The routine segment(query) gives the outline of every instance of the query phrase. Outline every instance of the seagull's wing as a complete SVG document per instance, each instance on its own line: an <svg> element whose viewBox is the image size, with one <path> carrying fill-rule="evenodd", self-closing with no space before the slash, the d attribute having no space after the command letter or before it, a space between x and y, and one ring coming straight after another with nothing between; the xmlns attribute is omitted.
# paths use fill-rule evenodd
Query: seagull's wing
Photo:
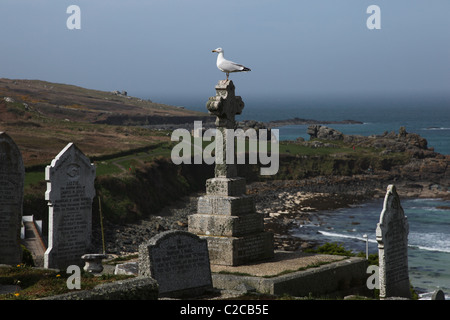
<svg viewBox="0 0 450 320"><path fill-rule="evenodd" d="M225 60L225 59L218 65L219 69L220 69L225 72L233 72L246 71L250 71L250 69L244 66L228 60Z"/></svg>

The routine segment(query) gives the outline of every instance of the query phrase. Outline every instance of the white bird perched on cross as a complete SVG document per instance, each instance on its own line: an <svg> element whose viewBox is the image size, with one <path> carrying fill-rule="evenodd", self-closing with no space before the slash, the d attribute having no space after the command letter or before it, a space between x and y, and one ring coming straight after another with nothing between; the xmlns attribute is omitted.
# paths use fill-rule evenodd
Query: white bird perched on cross
<svg viewBox="0 0 450 320"><path fill-rule="evenodd" d="M218 53L217 61L216 64L219 70L226 73L227 79L228 81L229 73L236 72L245 72L250 71L252 70L242 65L225 59L224 56L224 51L221 47L211 51Z"/></svg>

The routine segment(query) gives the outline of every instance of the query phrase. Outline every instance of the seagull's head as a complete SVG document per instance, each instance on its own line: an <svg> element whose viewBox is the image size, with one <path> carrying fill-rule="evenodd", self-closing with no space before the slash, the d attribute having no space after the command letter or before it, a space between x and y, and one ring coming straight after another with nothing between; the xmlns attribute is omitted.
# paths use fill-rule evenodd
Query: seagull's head
<svg viewBox="0 0 450 320"><path fill-rule="evenodd" d="M221 53L223 53L223 49L219 47L219 48L212 50L212 52Z"/></svg>

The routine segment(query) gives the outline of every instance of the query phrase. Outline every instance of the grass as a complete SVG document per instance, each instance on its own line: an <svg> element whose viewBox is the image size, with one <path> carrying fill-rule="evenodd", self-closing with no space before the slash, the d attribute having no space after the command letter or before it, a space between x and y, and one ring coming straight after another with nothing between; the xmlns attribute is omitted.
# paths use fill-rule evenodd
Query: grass
<svg viewBox="0 0 450 320"><path fill-rule="evenodd" d="M337 147L323 147L317 148L310 146L303 145L285 141L281 141L279 146L280 154L302 155L309 156L314 156L336 154L342 154L347 153L354 152L352 148L344 145Z"/></svg>
<svg viewBox="0 0 450 320"><path fill-rule="evenodd" d="M23 264L10 267L0 267L0 284L5 285L18 285L21 289L13 293L5 294L0 295L0 300L32 300L55 295L67 293L71 291L67 286L67 281L70 275L63 272L58 272L52 269L42 269L32 268ZM126 279L133 276L121 275L110 275L94 276L81 270L81 290L88 290L93 288L98 285L110 282Z"/></svg>
<svg viewBox="0 0 450 320"><path fill-rule="evenodd" d="M172 144L167 142L161 142L152 144L135 149L111 154L110 155L106 154L98 157L91 157L96 167L96 176L115 175L129 170L129 168L136 168L146 163L150 163L158 157L164 157L169 158L170 156ZM45 165L34 165L25 169L25 186L33 185L45 180ZM51 161L47 162L49 166Z"/></svg>
<svg viewBox="0 0 450 320"><path fill-rule="evenodd" d="M45 179L45 172L43 171L35 171L33 172L26 172L25 175L25 186L27 186L39 183L40 181L44 181Z"/></svg>
<svg viewBox="0 0 450 320"><path fill-rule="evenodd" d="M96 176L113 175L122 172L121 168L120 168L111 161L103 161L95 163L96 167Z"/></svg>
<svg viewBox="0 0 450 320"><path fill-rule="evenodd" d="M365 253L361 252L355 253L351 250L346 250L341 243L336 243L334 242L330 243L328 242L314 249L306 249L305 252L321 254L325 254L336 255L351 257L365 257ZM378 254L369 254L368 259L369 265L378 265Z"/></svg>

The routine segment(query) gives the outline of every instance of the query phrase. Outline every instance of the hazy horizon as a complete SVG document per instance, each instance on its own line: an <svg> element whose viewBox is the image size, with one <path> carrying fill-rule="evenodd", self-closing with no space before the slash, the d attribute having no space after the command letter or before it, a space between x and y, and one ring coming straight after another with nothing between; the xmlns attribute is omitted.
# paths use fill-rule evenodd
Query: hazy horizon
<svg viewBox="0 0 450 320"><path fill-rule="evenodd" d="M222 2L207 0L180 1L98 0L61 1L49 0L2 0L0 4L0 32L3 44L0 66L0 77L15 79L35 79L75 85L104 91L125 90L132 96L147 97L157 102L173 104L169 101L206 100L215 93L214 85L226 76L216 68L216 54L210 51L218 47L224 47L226 58L250 67L252 72L230 75L237 88L237 94L247 99L271 97L275 99L286 97L347 97L364 101L379 97L441 97L448 102L450 83L450 18L450 1L398 0L394 2L385 0L301 1L285 0L281 1L255 0ZM80 30L69 30L66 23L72 14L65 12L72 3L80 7ZM372 5L379 5L381 29L370 30L365 23L371 15L365 11Z"/></svg>

